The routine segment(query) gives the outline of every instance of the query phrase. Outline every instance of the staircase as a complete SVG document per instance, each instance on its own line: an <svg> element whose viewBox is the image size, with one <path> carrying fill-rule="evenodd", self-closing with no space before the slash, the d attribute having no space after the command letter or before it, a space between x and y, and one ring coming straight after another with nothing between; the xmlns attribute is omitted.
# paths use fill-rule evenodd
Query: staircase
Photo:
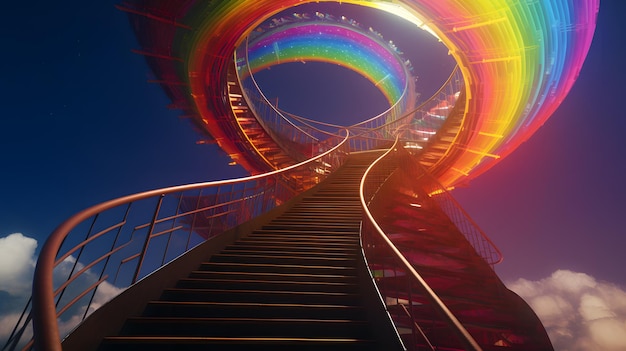
<svg viewBox="0 0 626 351"><path fill-rule="evenodd" d="M551 350L550 341L537 316L520 297L506 288L494 271L478 253L437 202L423 190L413 173L396 172L388 180L389 187L382 187L370 205L376 209L378 223L419 274L485 351L492 350ZM425 340L411 339L410 327L413 322L421 326L428 338L428 342L442 350L461 350L465 348L458 338L452 337L448 326L429 305L428 295L413 291L411 308L415 317L410 318L405 311L406 305L388 304L389 313L395 318L405 345L412 350L429 349ZM405 277L400 275L381 278L381 294L394 300L406 285Z"/></svg>
<svg viewBox="0 0 626 351"><path fill-rule="evenodd" d="M165 290L159 299L149 303L141 316L128 319L118 336L105 337L99 350L240 350L364 350L393 349L392 345L383 345L374 337L376 330L369 324L363 293L359 287L358 267L363 264L359 241L361 211L358 194L359 181L365 169L379 153L369 153L351 158L346 165L320 185L318 190L256 231L228 246L177 283L175 287Z"/></svg>
<svg viewBox="0 0 626 351"><path fill-rule="evenodd" d="M294 159L302 158L302 154L301 156L293 158L299 154L292 152L302 148L302 146L296 143L290 143L291 153L284 151L286 145L280 147L276 140L277 136L273 136L269 134L259 121L258 118L252 110L243 95L243 89L236 74L236 68L233 61L228 71L228 93L231 109L235 117L235 121L241 134L241 142L248 143L256 152L256 156L248 155L255 158L261 165L261 170L270 166L269 170L280 169L288 166L294 163Z"/></svg>

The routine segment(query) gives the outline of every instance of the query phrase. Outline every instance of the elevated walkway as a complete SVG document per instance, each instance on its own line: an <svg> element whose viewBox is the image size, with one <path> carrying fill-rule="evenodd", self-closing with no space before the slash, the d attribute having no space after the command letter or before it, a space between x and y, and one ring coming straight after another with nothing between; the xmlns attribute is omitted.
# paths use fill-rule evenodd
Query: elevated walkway
<svg viewBox="0 0 626 351"><path fill-rule="evenodd" d="M41 319L43 308L33 309L33 324L43 346L36 349L73 351L84 350L244 350L402 350L403 346L410 350L550 350L550 342L541 324L528 305L503 285L492 270L493 259L480 246L489 246L488 242L475 240L454 214L444 209L451 204L442 201L426 179L427 174L415 169L417 160L401 148L394 146L373 165L382 152L374 151L350 154L343 165L314 187L279 206L215 236L208 235L211 225L195 218L224 218L223 213L239 217L250 208L241 206L226 192L222 203L209 206L196 197L197 208L185 209L185 193L178 193L174 215L154 212L150 227L142 222L111 224L84 240L80 247L125 224L134 231L150 228L141 253L122 256L118 272L126 262L144 256L147 265L155 256L145 248L158 246L156 239L167 233L188 229L179 223L189 225L208 239L164 266L159 266L142 275L140 259L134 270L141 278L115 298L93 312L59 344L59 338L41 338L42 329L47 332L67 309L82 309L81 305L60 305L54 319ZM273 181L266 187L253 186L251 192L241 191L242 199L256 199L265 194L276 200L278 181ZM54 291L63 293L71 280L119 250L115 248L86 265ZM177 189L163 189L130 197L158 195L157 209L170 207L164 192ZM70 300L77 301L94 289L92 285ZM58 263L78 249L71 249L65 254L56 253ZM374 217L382 231L372 233ZM121 250L134 243L131 239L118 245ZM13 350L20 340L16 340L2 350ZM17 330L18 339L29 324L25 324ZM236 202L239 213L226 206ZM124 198L113 200L113 204L124 203ZM89 210L74 217L88 217ZM101 281L108 278L104 266ZM371 199L363 209L364 198ZM254 208L264 202L252 202Z"/></svg>
<svg viewBox="0 0 626 351"><path fill-rule="evenodd" d="M105 337L98 350L204 350L208 347L223 350L384 350L402 349L390 320L383 311L373 307L371 301L379 298L367 271L360 248L359 237L361 213L358 191L359 181L365 169L379 153L370 153L351 158L341 169L290 208L247 235L226 246L190 272L180 272L180 278L175 286L165 289L158 299L149 301L140 316L128 316L119 333ZM81 345L71 341L64 344L64 350L71 349L70 344ZM90 333L79 328L78 333Z"/></svg>

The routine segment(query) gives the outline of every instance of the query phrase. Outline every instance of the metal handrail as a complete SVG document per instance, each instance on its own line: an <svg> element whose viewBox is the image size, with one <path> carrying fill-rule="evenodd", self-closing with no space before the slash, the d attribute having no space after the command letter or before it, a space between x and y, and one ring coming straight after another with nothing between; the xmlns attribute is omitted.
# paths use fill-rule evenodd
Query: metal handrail
<svg viewBox="0 0 626 351"><path fill-rule="evenodd" d="M245 89L245 82L240 76L238 66L235 71L236 71L238 79L242 88L242 92L246 100L249 104L249 107L253 109L258 121L270 134L278 132L280 134L280 130L276 130L278 125L284 126L290 129L292 133L297 134L301 140L297 140L301 143L303 139L309 143L314 143L319 141L319 139L295 124L281 113L276 107L272 105L260 88L254 76L250 70L248 52L249 37L247 37L245 45L234 51L234 62L238 62L238 58L244 59L247 75L254 86L253 90ZM261 109L254 104L254 102L261 103L258 105L269 109L270 113L269 117L262 113ZM244 55L239 54L239 50L245 50ZM259 98L255 99L250 94L254 93Z"/></svg>
<svg viewBox="0 0 626 351"><path fill-rule="evenodd" d="M449 87L453 90L457 91L461 89L462 85L455 84L454 80L460 75L460 70L457 64L440 88L427 99L414 108L402 114L397 120L393 120L377 127L378 128L394 123L407 118L411 115L427 109L428 105L437 100L438 96L445 93L445 89ZM347 128L351 131L354 137L356 133L353 129L366 130L370 130L372 127L360 127L365 124L369 123L386 116L397 104L397 101L396 104L380 114L369 119L352 125L346 126L324 122L317 121L285 111L278 109L283 113L287 114L292 118L301 123L307 122L307 123L340 129ZM314 128L310 125L307 126Z"/></svg>
<svg viewBox="0 0 626 351"><path fill-rule="evenodd" d="M153 190L114 199L88 208L71 217L57 227L44 244L36 266L33 285L32 310L25 309L24 316L31 315L36 349L61 351L61 341L57 320L62 312L82 307L75 304L83 297L88 298L90 305L99 286L111 277L104 272L111 267L110 258L140 242L141 250L117 259L119 273L123 265L137 260L130 286L171 260L165 259L174 244L169 242L173 235L183 230L188 234L183 252L192 249L192 239L201 242L258 215L263 213L319 182L342 164L347 154L346 146L350 134L346 129L346 135L338 145L318 156L288 167L263 174L234 179L183 185ZM75 254L88 260L93 255L91 262L78 264L77 258L66 282L55 288L53 280L55 268ZM86 289L62 297L67 304L61 304L61 295L69 293L68 284L86 276L97 264L103 264L101 272ZM2 350L12 350L19 344L19 338L27 328L30 319L23 317L24 323L7 342ZM85 250L90 243L90 249L102 249L103 245L99 241L108 234L115 236L104 253L95 253ZM122 211L121 219L113 224L107 222L100 229L100 221L117 212ZM153 248L160 249L164 257L158 262L152 262ZM83 225L89 228L85 237L76 239L74 235ZM149 200L157 200L151 211L140 206ZM154 241L167 235L169 241L164 245ZM93 306L85 307L84 319ZM144 238L138 236L141 231L148 231ZM147 222L141 218L151 217ZM131 218L139 223L131 223ZM32 342L25 347L30 348Z"/></svg>
<svg viewBox="0 0 626 351"><path fill-rule="evenodd" d="M285 117L275 106L271 104L269 100L263 92L259 85L250 68L249 61L249 35L247 38L246 36L245 57L246 67L248 71L248 75L257 91L264 102L267 105L279 116L283 119L282 120L313 140L318 142L318 138L317 138L303 130L299 127L295 125L292 121ZM237 51L235 51L235 62L237 62ZM241 81L241 77L238 77L240 81Z"/></svg>
<svg viewBox="0 0 626 351"><path fill-rule="evenodd" d="M289 140L308 143L314 138L321 139L334 134L322 128L348 128L351 132L350 146L352 151L358 151L389 146L400 131L411 131L402 138L420 148L424 148L444 123L456 100L450 98L458 95L462 89L464 82L461 76L460 69L456 66L442 85L431 97L417 106L406 106L413 103L409 100L409 81L405 82L405 86L401 96L390 108L376 116L347 127L315 121L283 111L272 104L262 92L249 66L248 48L250 37L246 37L245 45L240 45L235 52L235 62L240 62L246 67L242 68L246 74L246 81L252 82L250 88L241 89L249 108L254 111L258 121L272 138L280 144L280 138L285 137ZM239 74L239 64L237 64L237 72L240 83L244 88L245 82ZM446 110L440 108L445 104Z"/></svg>
<svg viewBox="0 0 626 351"><path fill-rule="evenodd" d="M418 272L414 268L389 238L378 224L372 215L369 209L369 201L365 197L365 184L368 176L376 165L391 154L397 151L397 147L400 139L396 138L394 145L369 166L362 178L360 184L360 199L363 210L365 225L373 227L373 233L388 250L394 256L389 258L398 262L402 270L413 283L417 283L439 315L453 331L467 350L483 350L467 330L454 315ZM369 247L367 243L363 243L364 251L367 254ZM408 293L410 297L411 292L409 288ZM361 233L363 242L363 237L364 233Z"/></svg>
<svg viewBox="0 0 626 351"><path fill-rule="evenodd" d="M250 36L246 37L245 46L241 45L235 52L235 61L238 62L237 57L242 59L247 69L247 74L254 87L250 90L245 92L246 98L249 102L253 102L252 95L257 95L259 101L262 105L270 108L273 114L277 114L284 125L313 138L313 133L318 133L322 136L332 135L335 134L315 127L303 120L298 120L298 118L290 119L285 115L291 115L279 109L271 103L263 93L250 69L249 65L248 48ZM407 106L408 91L410 86L409 81L408 73L402 94L387 110L373 117L349 127L343 126L335 126L340 130L347 128L351 130L351 135L360 139L364 138L365 133L357 137L352 129L366 129L371 127L359 127L360 125L371 124L376 127L380 122L385 123L389 120L394 120L412 106ZM265 126L270 127L268 132L281 134L279 130L274 130L277 126ZM255 114L260 117L259 122L266 123L260 111L255 111ZM368 148L377 147L376 143L366 143ZM239 54L239 51L245 49L245 54ZM311 132L306 132L303 128L308 128ZM392 137L386 141L393 141ZM298 126L294 121L300 122ZM323 123L318 123L318 125L323 125Z"/></svg>

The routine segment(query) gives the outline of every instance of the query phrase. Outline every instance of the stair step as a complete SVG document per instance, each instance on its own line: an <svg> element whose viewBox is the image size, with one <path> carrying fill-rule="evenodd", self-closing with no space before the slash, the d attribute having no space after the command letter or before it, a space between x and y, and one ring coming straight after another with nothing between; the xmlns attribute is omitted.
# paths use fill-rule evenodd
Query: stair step
<svg viewBox="0 0 626 351"><path fill-rule="evenodd" d="M164 290L161 299L168 301L188 301L211 302L229 302L252 303L278 303L301 304L324 304L359 305L358 295L351 293L310 291L287 291L241 290L215 289L183 289L171 288Z"/></svg>
<svg viewBox="0 0 626 351"><path fill-rule="evenodd" d="M338 235L338 233L320 232L306 234L295 231L278 231L274 230L264 231L258 230L255 231L247 237L240 240L245 241L258 241L271 240L279 244L282 242L291 245L298 243L300 244L304 242L315 243L316 245L345 246L359 245L359 238L358 233L350 233L342 235Z"/></svg>
<svg viewBox="0 0 626 351"><path fill-rule="evenodd" d="M349 253L345 252L330 251L330 252L320 250L316 250L308 248L292 248L289 250L277 250L267 247L263 248L259 248L242 245L223 250L221 254L251 255L255 255L297 257L308 257L313 256L318 257L341 258L347 258L356 259L356 252Z"/></svg>
<svg viewBox="0 0 626 351"><path fill-rule="evenodd" d="M306 281L292 281L280 280L276 281L272 280L248 279L244 280L240 279L210 279L187 278L179 280L175 287L185 289L215 289L217 288L227 290L254 290L271 291L276 290L281 291L305 291L353 293L357 293L357 288L356 284L319 281L312 282Z"/></svg>
<svg viewBox="0 0 626 351"><path fill-rule="evenodd" d="M305 218L301 216L282 216L269 222L272 225L292 224L297 225L317 226L319 225L323 226L338 227L358 227L360 217L353 217L357 219L350 219L345 216L338 217L330 216L311 218Z"/></svg>
<svg viewBox="0 0 626 351"><path fill-rule="evenodd" d="M356 264L356 257L345 258L341 257L330 257L310 256L306 257L273 255L268 254L260 255L247 255L237 254L221 253L212 256L210 259L211 262L242 262L251 263L274 264L287 264L307 266L316 266L320 265L329 266L348 266Z"/></svg>
<svg viewBox="0 0 626 351"><path fill-rule="evenodd" d="M219 350L239 350L272 351L300 350L304 351L323 350L343 350L348 351L355 350L373 350L377 349L374 341L365 339L317 338L259 338L191 337L163 337L153 336L147 337L135 336L106 337L100 350L105 351L109 350L120 351L144 349L152 351L162 351L179 350L186 351L207 350L207 345L219 346Z"/></svg>
<svg viewBox="0 0 626 351"><path fill-rule="evenodd" d="M192 271L188 278L193 279L234 279L243 280L280 281L303 282L319 282L336 283L355 284L357 280L355 276L345 275L313 274L309 274L295 273L295 274L267 272L244 272L230 271L226 272L212 271Z"/></svg>
<svg viewBox="0 0 626 351"><path fill-rule="evenodd" d="M365 310L360 306L336 304L305 304L283 303L243 303L221 302L153 301L148 303L145 311L144 316L196 317L220 317L224 318L228 317L251 318L262 316L265 318L301 318L324 319L341 319L364 320L366 315Z"/></svg>
<svg viewBox="0 0 626 351"><path fill-rule="evenodd" d="M354 245L339 247L320 247L314 246L292 245L287 242L282 245L271 243L266 243L262 246L257 246L257 244L246 241L240 241L235 245L226 246L226 250L266 250L273 251L296 252L322 252L330 254L355 254L358 248Z"/></svg>
<svg viewBox="0 0 626 351"><path fill-rule="evenodd" d="M283 226L293 226L309 228L311 227L334 228L359 228L361 217L348 218L346 215L341 218L334 218L330 217L324 218L316 218L288 217L276 219L267 224L274 226L278 225Z"/></svg>
<svg viewBox="0 0 626 351"><path fill-rule="evenodd" d="M272 223L262 226L262 230L282 231L286 231L290 230L299 232L300 233L306 233L317 232L322 231L328 233L342 233L347 232L358 233L360 229L359 225L352 224L348 225L319 224L307 224L305 225L297 223L289 223L271 224Z"/></svg>
<svg viewBox="0 0 626 351"><path fill-rule="evenodd" d="M247 338L258 337L297 338L366 338L369 332L364 321L323 319L323 320L298 318L294 319L248 318L192 318L170 317L137 317L128 319L120 334L125 335L187 336L218 337L243 337Z"/></svg>
<svg viewBox="0 0 626 351"><path fill-rule="evenodd" d="M319 214L309 213L305 214L301 214L290 212L286 212L277 219L281 221L289 220L312 221L316 221L333 222L342 221L348 223L359 223L362 219L362 213L359 211L352 213L339 213L335 216L331 215L326 215L322 212Z"/></svg>
<svg viewBox="0 0 626 351"><path fill-rule="evenodd" d="M326 247L336 250L351 250L358 249L359 239L347 240L337 240L309 238L303 238L299 239L295 238L287 238L283 236L271 235L256 235L254 236L250 236L241 240L239 245L252 245L257 247L268 246L278 247L283 246L287 248L292 247L295 245L310 246L319 245L321 242ZM281 240L285 242L278 242Z"/></svg>
<svg viewBox="0 0 626 351"><path fill-rule="evenodd" d="M362 214L362 207L354 205L346 206L340 206L337 204L332 204L322 202L318 203L312 203L296 205L290 210L285 213L290 213L305 212L310 215L314 215L318 216L328 212L337 212L355 214Z"/></svg>
<svg viewBox="0 0 626 351"><path fill-rule="evenodd" d="M351 275L356 274L356 268L352 267L326 266L327 265L312 266L294 265L260 264L240 263L226 262L207 262L200 265L200 270L229 271L260 272L268 272L286 274L330 274L328 275L342 274Z"/></svg>

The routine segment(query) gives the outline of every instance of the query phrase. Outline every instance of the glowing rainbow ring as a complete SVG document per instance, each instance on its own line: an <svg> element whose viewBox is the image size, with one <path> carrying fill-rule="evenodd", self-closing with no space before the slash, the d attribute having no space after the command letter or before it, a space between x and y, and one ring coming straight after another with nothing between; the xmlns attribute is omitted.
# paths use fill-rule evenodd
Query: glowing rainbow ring
<svg viewBox="0 0 626 351"><path fill-rule="evenodd" d="M438 175L441 182L449 186L476 176L494 165L496 160L507 155L539 128L560 104L573 85L591 44L600 0L539 0L530 2L506 0L399 0L392 3L387 1L347 0L342 2L370 7L394 13L420 25L427 23L429 29L447 46L459 65L465 79L466 99L462 133L438 164L445 164L445 170ZM236 153L235 144L215 122L223 111L222 88L226 86L225 73L235 48L251 30L276 13L299 4L323 0L231 0L219 2L199 2L185 10L182 22L194 29L191 33L183 30L174 43L173 51L185 61L184 70L179 75L188 82L190 96L207 129L227 152Z"/></svg>
<svg viewBox="0 0 626 351"><path fill-rule="evenodd" d="M331 23L305 23L292 25L263 37L249 46L248 51L249 65L253 74L280 62L316 61L337 64L348 68L360 74L379 88L388 101L390 106L400 99L406 89L409 72L407 67L401 63L398 57L391 48L351 28Z"/></svg>

